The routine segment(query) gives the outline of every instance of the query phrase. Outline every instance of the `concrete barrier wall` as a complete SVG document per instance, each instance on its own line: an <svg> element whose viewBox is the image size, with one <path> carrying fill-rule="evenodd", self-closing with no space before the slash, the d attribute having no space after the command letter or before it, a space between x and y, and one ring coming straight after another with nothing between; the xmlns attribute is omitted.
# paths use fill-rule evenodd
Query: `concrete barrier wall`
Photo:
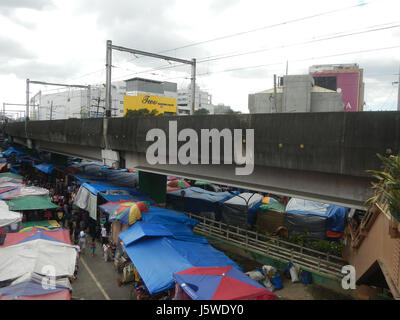
<svg viewBox="0 0 400 320"><path fill-rule="evenodd" d="M107 136L112 150L144 153L151 142L145 142L146 132L153 128L164 129L168 134L168 122L172 120L178 121L178 131L185 128L193 128L198 134L200 140L200 129L254 129L255 138L255 165L307 171L312 171L354 176L367 176L364 170L380 168L380 162L375 153L384 154L388 148L397 154L400 150L400 112L325 112L321 113L292 113L225 115L144 117L130 118L110 118ZM70 120L30 121L26 127L29 139L104 148L103 127L103 119L68 119ZM26 137L24 123L10 123L5 126L5 131L9 136Z"/></svg>

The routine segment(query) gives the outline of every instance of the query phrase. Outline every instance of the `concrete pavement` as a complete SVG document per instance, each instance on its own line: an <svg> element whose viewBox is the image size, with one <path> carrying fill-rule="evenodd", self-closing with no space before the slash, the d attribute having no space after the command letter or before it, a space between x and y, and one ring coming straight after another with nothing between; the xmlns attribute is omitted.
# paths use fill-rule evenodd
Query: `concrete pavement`
<svg viewBox="0 0 400 320"><path fill-rule="evenodd" d="M118 273L114 268L113 262L104 262L103 253L100 242L96 242L96 249L94 257L92 257L88 247L86 248L86 252L80 256L79 263L78 279L72 282L72 297L85 300L130 300L130 290L132 287L132 283L123 285L120 288L117 283L118 278L122 278L122 273Z"/></svg>

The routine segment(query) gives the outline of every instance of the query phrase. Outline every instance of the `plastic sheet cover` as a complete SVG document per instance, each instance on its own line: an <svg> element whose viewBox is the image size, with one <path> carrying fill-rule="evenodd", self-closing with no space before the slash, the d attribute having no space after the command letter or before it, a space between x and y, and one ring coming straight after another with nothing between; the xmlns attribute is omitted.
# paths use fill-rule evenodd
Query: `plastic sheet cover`
<svg viewBox="0 0 400 320"><path fill-rule="evenodd" d="M7 200L25 197L28 196L48 196L50 191L44 188L43 188L32 186L26 186L22 185L22 186L17 187L10 190L9 191L0 193L0 199L3 200Z"/></svg>
<svg viewBox="0 0 400 320"><path fill-rule="evenodd" d="M0 300L70 300L70 295L69 288L62 287L48 288L44 288L42 284L38 282L32 281L28 281L6 287L0 288Z"/></svg>
<svg viewBox="0 0 400 320"><path fill-rule="evenodd" d="M50 198L47 196L25 196L25 197L8 200L7 201L10 210L15 211L35 210L50 209L54 209L59 208L58 206L51 202Z"/></svg>
<svg viewBox="0 0 400 320"><path fill-rule="evenodd" d="M47 174L51 174L53 170L56 166L53 164L46 163L42 163L42 164L32 166L34 167L40 171L45 173Z"/></svg>
<svg viewBox="0 0 400 320"><path fill-rule="evenodd" d="M4 201L0 201L0 227L2 227L21 222L22 218L22 214L17 212L9 211L9 209L7 205Z"/></svg>
<svg viewBox="0 0 400 320"><path fill-rule="evenodd" d="M262 200L263 196L259 194L249 193L242 193L238 196L236 196L224 202L222 206L222 217L224 222L231 225L243 227L246 227L246 225L254 225L256 221L256 217L258 208L262 205ZM248 202L248 213L247 210L246 203L245 198Z"/></svg>
<svg viewBox="0 0 400 320"><path fill-rule="evenodd" d="M181 190L172 191L167 193L167 203L171 204L176 208L182 210L182 200L183 198L183 210L198 215L203 212L214 212L217 218L219 218L221 214L221 209L222 203L235 196L227 192L215 192L209 191L196 187L192 187L184 190L185 193L183 197L182 197Z"/></svg>
<svg viewBox="0 0 400 320"><path fill-rule="evenodd" d="M14 279L32 273L43 274L44 267L49 265L54 266L55 275L58 277L68 277L73 275L75 266L77 252L74 246L60 242L38 239L11 246L4 248L0 248L0 281L4 281Z"/></svg>
<svg viewBox="0 0 400 320"><path fill-rule="evenodd" d="M344 228L345 218L348 212L348 208L307 200L292 198L288 203L286 207L285 224L289 232L294 232L302 234L307 233L309 237L320 239L325 239L327 230L344 233Z"/></svg>
<svg viewBox="0 0 400 320"><path fill-rule="evenodd" d="M95 220L97 220L97 196L90 192L87 188L82 185L79 189L73 203L75 205L81 209L89 212L90 217L94 219Z"/></svg>

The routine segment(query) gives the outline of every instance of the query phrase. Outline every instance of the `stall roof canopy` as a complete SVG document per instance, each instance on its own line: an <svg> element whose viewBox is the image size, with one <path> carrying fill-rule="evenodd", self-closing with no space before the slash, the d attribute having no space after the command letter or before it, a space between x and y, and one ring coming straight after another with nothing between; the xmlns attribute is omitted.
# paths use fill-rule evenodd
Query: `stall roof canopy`
<svg viewBox="0 0 400 320"><path fill-rule="evenodd" d="M246 206L246 201L244 200L245 198L248 202L249 209L255 206L260 207L263 196L257 193L256 194L252 193L241 193L241 194L230 199L223 204L227 204L237 206Z"/></svg>
<svg viewBox="0 0 400 320"><path fill-rule="evenodd" d="M124 246L126 251L139 273L151 295L152 294L173 288L174 284L173 273L181 271L196 266L232 266L239 268L234 262L221 252L215 249L207 243L201 242L192 242L177 240L170 237L155 237L149 239L135 242L128 246Z"/></svg>
<svg viewBox="0 0 400 320"><path fill-rule="evenodd" d="M114 185L128 188L138 186L138 173L127 172L125 171L112 169L100 163L94 162L84 162L80 163L72 163L68 169L70 171L74 171L71 175L77 179L83 182L102 182L106 183L110 185Z"/></svg>
<svg viewBox="0 0 400 320"><path fill-rule="evenodd" d="M142 201L146 201L150 204L153 204L154 202L149 196L135 189L121 188L123 190L111 190L111 192L100 192L100 194L106 201L110 202L114 202L123 200Z"/></svg>
<svg viewBox="0 0 400 320"><path fill-rule="evenodd" d="M0 173L0 179L3 178L7 178L18 179L22 180L24 179L23 176L13 173L9 172L5 172L7 173Z"/></svg>
<svg viewBox="0 0 400 320"><path fill-rule="evenodd" d="M14 199L6 201L8 205L10 210L16 211L35 210L50 209L54 209L58 208L58 206L51 202L50 198L47 196L26 196L26 197Z"/></svg>
<svg viewBox="0 0 400 320"><path fill-rule="evenodd" d="M2 206L1 208L0 206L0 227L6 226L11 224L20 222L22 219L22 214L17 212L9 211L7 205L6 207Z"/></svg>
<svg viewBox="0 0 400 320"><path fill-rule="evenodd" d="M192 228L199 223L197 220L189 218L189 217L182 213L177 211L162 208L155 206L150 206L149 210L150 211L142 214L142 221L149 223L155 223L167 225L170 224L175 224L180 223L188 226Z"/></svg>
<svg viewBox="0 0 400 320"><path fill-rule="evenodd" d="M131 192L135 192L135 190L133 189L122 187L114 186L107 184L100 183L96 184L93 184L85 183L81 186L85 188L95 195L96 195L101 192L103 193L109 191L125 191L129 193Z"/></svg>
<svg viewBox="0 0 400 320"><path fill-rule="evenodd" d="M203 237L196 235L192 232L191 228L185 225L177 223L178 224L166 224L148 223L141 221L139 221L134 224L128 229L119 235L119 237L124 244L124 245L128 246L133 243L145 238L164 237L170 237L179 240L191 242L208 243L206 239ZM147 213L142 214L146 215Z"/></svg>
<svg viewBox="0 0 400 320"><path fill-rule="evenodd" d="M71 243L69 231L64 229L62 230L49 230L47 231L38 229L33 231L13 233L7 233L3 246L6 247L14 245L20 243L36 240L40 239L65 243L70 245Z"/></svg>
<svg viewBox="0 0 400 320"><path fill-rule="evenodd" d="M348 213L349 209L341 206L332 205L313 201L295 198L292 198L288 203L286 207L286 214L292 214L299 217L297 221L293 221L293 223L301 224L301 216L305 217L310 216L320 217L320 219L326 219L326 229L331 231L343 233L344 231L345 218Z"/></svg>
<svg viewBox="0 0 400 320"><path fill-rule="evenodd" d="M10 147L5 151L3 152L3 156L8 157L13 153L16 153L17 155L21 155L24 153L12 147Z"/></svg>
<svg viewBox="0 0 400 320"><path fill-rule="evenodd" d="M47 174L51 174L54 168L57 167L56 165L48 163L43 163L41 164L32 166L34 167L40 171L45 173Z"/></svg>
<svg viewBox="0 0 400 320"><path fill-rule="evenodd" d="M51 241L43 239L37 239L30 241L24 242L6 247L0 249L1 250L0 259L0 281L11 280L34 273L43 274L43 266L50 265L54 266L55 276L58 277L69 277L73 275L75 267L77 253L75 246L70 245L59 241Z"/></svg>
<svg viewBox="0 0 400 320"><path fill-rule="evenodd" d="M54 288L44 288L42 284L38 282L34 281L27 281L21 283L1 288L0 289L0 300L17 300L15 299L24 300L70 300L70 295L69 288L55 286Z"/></svg>
<svg viewBox="0 0 400 320"><path fill-rule="evenodd" d="M222 203L234 196L228 192L215 192L209 191L196 187L192 187L184 190L183 203L184 207L183 210L189 212L196 214L200 214L202 212L214 212L218 217L220 214L220 210ZM178 208L182 208L182 200L181 189L176 191L172 191L167 193L167 202Z"/></svg>
<svg viewBox="0 0 400 320"><path fill-rule="evenodd" d="M229 192L217 192L209 191L196 187L191 187L184 190L185 194L184 193L184 198L188 198L199 199L210 202L215 203L213 202L225 201L233 197ZM181 198L182 196L181 194L182 190L175 190L177 191L172 191L167 194L169 195Z"/></svg>

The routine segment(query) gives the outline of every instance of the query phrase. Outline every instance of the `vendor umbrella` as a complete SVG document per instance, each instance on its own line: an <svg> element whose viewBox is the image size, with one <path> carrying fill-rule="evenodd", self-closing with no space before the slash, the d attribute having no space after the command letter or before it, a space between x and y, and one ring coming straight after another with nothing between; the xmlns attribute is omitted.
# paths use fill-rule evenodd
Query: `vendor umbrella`
<svg viewBox="0 0 400 320"><path fill-rule="evenodd" d="M232 266L224 267L193 267L173 274L174 278L184 291L194 300L274 300L277 296L266 289L260 284Z"/></svg>
<svg viewBox="0 0 400 320"><path fill-rule="evenodd" d="M111 214L108 221L112 222L118 220L122 223L124 224L131 225L136 222L136 221L141 219L141 213L139 208L136 204L135 202L124 202L119 205L118 209Z"/></svg>
<svg viewBox="0 0 400 320"><path fill-rule="evenodd" d="M183 189L190 188L191 186L190 184L183 180L174 180L168 183L169 188L170 187L177 187Z"/></svg>

